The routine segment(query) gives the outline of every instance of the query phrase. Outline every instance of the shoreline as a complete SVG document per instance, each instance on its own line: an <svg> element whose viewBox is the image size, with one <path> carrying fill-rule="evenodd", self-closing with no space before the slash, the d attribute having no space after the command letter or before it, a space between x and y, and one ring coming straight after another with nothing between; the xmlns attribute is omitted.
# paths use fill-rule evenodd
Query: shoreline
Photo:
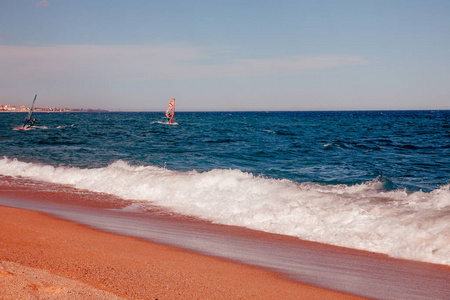
<svg viewBox="0 0 450 300"><path fill-rule="evenodd" d="M240 267L250 268L264 273L262 281L243 288L239 285L231 289L234 293L238 290L244 292L260 285L256 290L267 289L266 285L277 285L279 280L285 284L290 283L288 290L297 291L301 300L306 297L301 290L305 287L319 286L310 298L317 299L327 299L328 295L322 295L322 291L338 291L338 296L353 297L357 295L380 299L396 299L407 294L409 299L449 299L450 289L446 284L450 275L449 266L424 263L391 258L385 255L305 241L292 237L266 233L238 227L219 225L184 216L175 215L157 208L141 213L132 213L122 209L130 203L109 195L77 190L71 187L37 182L29 179L0 176L0 211L21 208L38 219L56 219L62 224L70 224L77 229L82 228L94 233L91 241L107 237L108 244L116 243L117 248L99 250L97 243L87 246L84 240L75 247L76 251L82 248L90 253L101 251L105 257L118 254L117 249L134 257L134 247L128 248L124 245L133 244L136 240L147 245L158 245L171 252L188 254L182 261L191 261L190 255L207 259L202 269L209 272L214 270L217 261L231 264L238 274L243 272ZM26 225L32 231L40 230L40 234L44 235L48 233L45 227L41 228L41 222L51 222L42 220L34 224L28 224L19 218L13 226L1 226L7 228L21 228ZM48 244L54 255L51 261L68 259L64 263L67 267L73 263L58 245ZM228 294L232 298L271 299L263 295L259 296ZM20 210L5 215L5 221L24 212ZM72 229L59 231L70 240L74 238L70 233ZM82 267L99 268L97 262L90 262ZM230 275L241 285L247 279ZM20 256L35 250L23 248ZM147 258L141 258L141 265L147 265ZM22 238L26 240L35 237L29 234ZM184 273L184 267L173 272ZM9 245L7 238L2 244ZM49 227L49 233L53 232L54 228ZM117 277L113 281L124 281ZM28 267L19 263L19 267ZM228 279L228 270L224 276ZM197 294L201 298L210 298ZM15 238L15 234L11 233L11 237ZM274 298L282 298L280 294ZM177 290L180 286L171 288ZM29 253L28 258L34 257ZM38 253L46 252L42 249ZM0 259L4 260L3 253ZM70 245L65 239L65 244Z"/></svg>
<svg viewBox="0 0 450 300"><path fill-rule="evenodd" d="M281 278L266 270L184 251L176 248L152 243L135 238L103 232L37 212L0 206L0 224L3 229L0 235L2 245L0 259L0 289L3 299L11 299L29 296L46 297L67 297L88 296L97 299L109 299L116 297L144 299L187 299L191 298L212 299L305 299L364 299L360 297L306 285Z"/></svg>

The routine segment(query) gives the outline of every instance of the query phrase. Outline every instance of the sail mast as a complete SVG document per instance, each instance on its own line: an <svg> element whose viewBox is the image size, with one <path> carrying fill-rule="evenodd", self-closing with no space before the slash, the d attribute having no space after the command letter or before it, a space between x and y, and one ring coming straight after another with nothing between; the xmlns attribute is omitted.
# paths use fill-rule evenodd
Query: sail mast
<svg viewBox="0 0 450 300"><path fill-rule="evenodd" d="M30 109L30 111L28 115L28 119L31 119L32 114L34 107L35 102L37 95L38 94L36 94L33 101L32 105Z"/></svg>

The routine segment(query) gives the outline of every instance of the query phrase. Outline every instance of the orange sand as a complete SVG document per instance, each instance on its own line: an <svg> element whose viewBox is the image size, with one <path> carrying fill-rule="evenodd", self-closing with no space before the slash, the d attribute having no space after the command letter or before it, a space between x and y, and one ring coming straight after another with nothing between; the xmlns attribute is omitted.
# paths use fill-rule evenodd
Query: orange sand
<svg viewBox="0 0 450 300"><path fill-rule="evenodd" d="M269 271L219 259L191 253L180 249L152 243L135 238L106 233L36 212L0 206L0 299L88 299L268 299L362 299L352 295L305 285L284 279Z"/></svg>

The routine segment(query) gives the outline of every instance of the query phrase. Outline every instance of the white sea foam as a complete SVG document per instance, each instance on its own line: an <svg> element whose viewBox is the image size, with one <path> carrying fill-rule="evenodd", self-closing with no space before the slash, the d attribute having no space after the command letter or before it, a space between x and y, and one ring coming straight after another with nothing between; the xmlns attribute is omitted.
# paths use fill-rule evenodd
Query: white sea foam
<svg viewBox="0 0 450 300"><path fill-rule="evenodd" d="M308 240L382 253L401 258L450 265L450 184L428 193L420 192L408 193L404 190L386 191L382 190L382 182L375 180L354 186L340 185L321 185L314 183L297 183L287 180L277 180L260 177L237 170L221 170L217 169L201 173L194 171L185 172L173 171L153 166L132 166L122 161L118 161L105 168L89 169L50 166L2 158L0 162L0 175L19 176L55 183L72 185L77 188L112 194L125 199L146 201L182 214L195 216L223 224L234 225L270 232L294 236Z"/></svg>
<svg viewBox="0 0 450 300"><path fill-rule="evenodd" d="M174 126L175 125L180 125L176 122L162 121L153 121L149 124L157 124L170 125Z"/></svg>

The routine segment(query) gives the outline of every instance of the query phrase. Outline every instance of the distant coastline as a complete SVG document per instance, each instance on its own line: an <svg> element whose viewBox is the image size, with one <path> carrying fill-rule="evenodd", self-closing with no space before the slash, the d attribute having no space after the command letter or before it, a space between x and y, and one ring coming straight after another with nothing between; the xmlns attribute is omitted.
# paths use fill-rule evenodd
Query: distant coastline
<svg viewBox="0 0 450 300"><path fill-rule="evenodd" d="M37 112L108 112L108 110L96 109L85 109L81 108L81 109L59 108L47 107L39 108L41 107L37 107L32 111ZM4 105L0 104L0 112L16 112L18 113L29 112L30 108L26 106L20 106Z"/></svg>

